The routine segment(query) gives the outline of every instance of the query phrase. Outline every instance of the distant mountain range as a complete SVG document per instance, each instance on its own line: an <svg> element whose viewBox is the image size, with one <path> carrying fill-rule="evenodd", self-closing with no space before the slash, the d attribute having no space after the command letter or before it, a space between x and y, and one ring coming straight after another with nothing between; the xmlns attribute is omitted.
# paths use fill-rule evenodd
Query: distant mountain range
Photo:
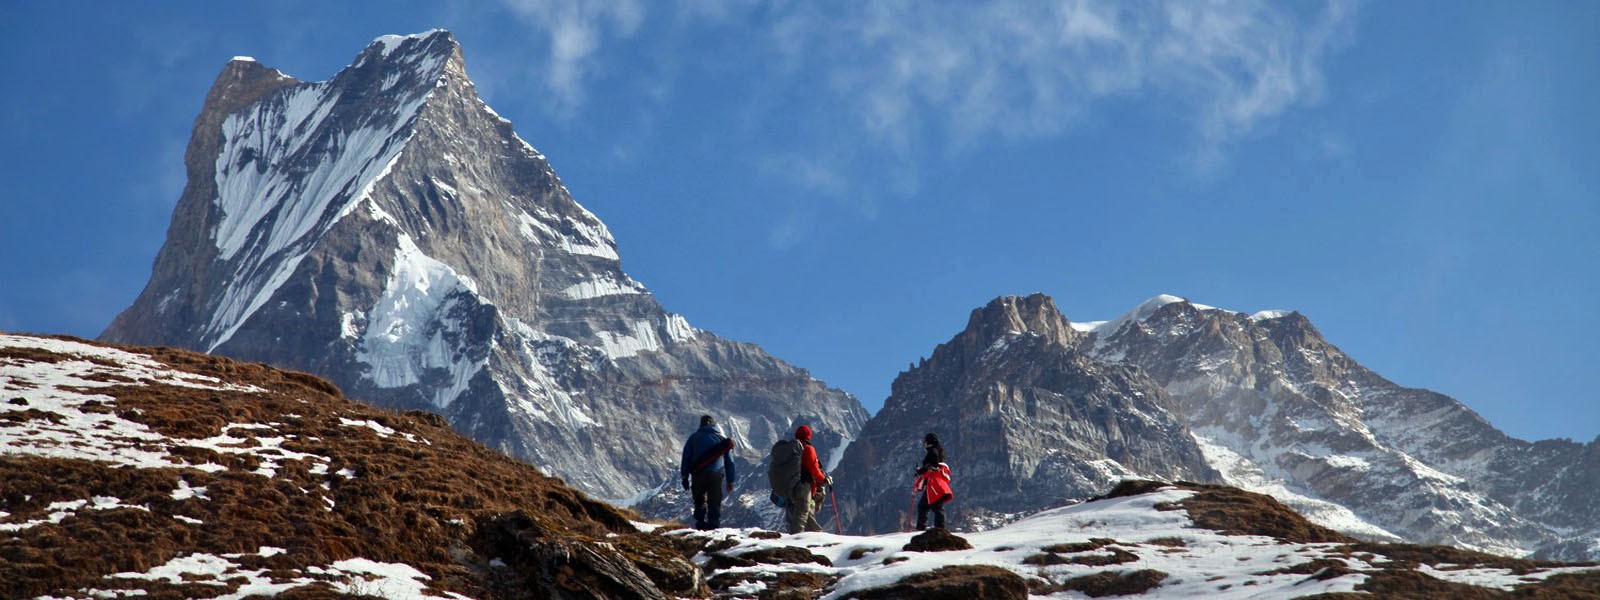
<svg viewBox="0 0 1600 600"><path fill-rule="evenodd" d="M1401 387L1368 370L1327 342L1302 314L1280 311L1246 314L1195 304L1174 296L1158 296L1111 322L1071 323L1046 296L1002 297L973 312L967 328L895 380L891 396L847 451L837 478L844 483L840 500L855 527L879 531L898 529L908 508L909 469L920 459L923 433L940 433L957 476L957 520L979 527L1001 523L1027 512L1096 494L1122 478L1141 477L1219 482L1272 495L1321 524L1368 539L1443 543L1509 555L1527 554L1576 560L1600 556L1600 441L1581 444L1560 440L1531 443L1506 436L1457 401L1433 392Z"/></svg>
<svg viewBox="0 0 1600 600"><path fill-rule="evenodd" d="M1223 483L1272 495L1324 525L1363 538L1444 543L1512 555L1600 558L1600 442L1522 441L1507 437L1450 397L1392 384L1340 352L1297 312L1236 313L1161 295L1111 322L1072 323L1045 296L1005 297L975 311L965 329L897 378L882 410L870 420L858 400L749 344L725 340L664 309L641 283L626 275L610 231L572 197L545 159L477 96L460 47L448 31L379 38L327 82L302 82L245 57L227 63L207 96L185 157L189 178L146 289L102 334L103 341L184 348L306 371L328 378L353 397L382 408L435 412L468 437L528 462L587 493L656 516L682 518L688 509L675 481L680 446L702 413L718 416L744 474L723 522L733 525L771 524L777 512L766 499L763 461L768 447L802 422L814 427L825 467L836 472L845 526L860 531L898 531L907 516L910 476L924 432L944 437L955 476L954 518L966 528L994 528L1037 511L1089 498L1127 477Z"/></svg>

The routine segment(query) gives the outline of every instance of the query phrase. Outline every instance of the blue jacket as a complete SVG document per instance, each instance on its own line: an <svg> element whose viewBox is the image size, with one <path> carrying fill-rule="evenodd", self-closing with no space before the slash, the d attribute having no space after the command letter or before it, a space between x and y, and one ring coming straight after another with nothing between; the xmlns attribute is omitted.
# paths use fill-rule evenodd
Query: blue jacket
<svg viewBox="0 0 1600 600"><path fill-rule="evenodd" d="M720 444L725 438L714 425L702 426L686 440L680 470L681 476L688 477L696 459ZM707 473L714 472L721 473L725 471L726 482L730 484L734 482L736 474L730 451L722 457L721 461L714 461L701 471Z"/></svg>

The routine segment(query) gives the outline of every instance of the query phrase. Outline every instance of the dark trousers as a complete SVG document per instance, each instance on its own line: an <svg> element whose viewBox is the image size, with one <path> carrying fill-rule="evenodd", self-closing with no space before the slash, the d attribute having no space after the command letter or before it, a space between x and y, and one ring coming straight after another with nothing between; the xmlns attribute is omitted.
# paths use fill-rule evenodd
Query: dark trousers
<svg viewBox="0 0 1600 600"><path fill-rule="evenodd" d="M934 515L934 528L945 528L945 515L944 508L949 499L948 495L941 499L937 502L930 505L927 501L927 494L919 494L917 509L917 522L916 529L920 531L926 529L926 522L927 514L931 508Z"/></svg>
<svg viewBox="0 0 1600 600"><path fill-rule="evenodd" d="M722 472L707 471L693 475L691 488L694 505L693 513L695 521L695 528L700 530L715 529L720 527L720 516L721 504L724 498L724 488L723 484L724 476Z"/></svg>

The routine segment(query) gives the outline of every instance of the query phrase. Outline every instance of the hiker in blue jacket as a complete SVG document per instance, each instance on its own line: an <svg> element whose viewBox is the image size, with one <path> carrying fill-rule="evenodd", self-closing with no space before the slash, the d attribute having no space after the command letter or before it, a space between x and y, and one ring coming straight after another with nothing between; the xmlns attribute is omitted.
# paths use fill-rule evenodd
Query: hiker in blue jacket
<svg viewBox="0 0 1600 600"><path fill-rule="evenodd" d="M717 430L714 418L708 414L700 417L700 427L685 443L680 471L684 490L691 490L694 504L693 512L696 530L717 529L720 525L720 511L725 492L731 493L736 476L735 467L731 457L732 441L724 436Z"/></svg>

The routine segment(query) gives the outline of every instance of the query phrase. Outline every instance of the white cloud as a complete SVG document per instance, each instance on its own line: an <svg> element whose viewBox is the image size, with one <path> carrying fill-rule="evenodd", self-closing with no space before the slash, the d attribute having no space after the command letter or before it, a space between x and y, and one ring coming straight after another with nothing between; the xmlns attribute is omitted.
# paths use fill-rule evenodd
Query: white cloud
<svg viewBox="0 0 1600 600"><path fill-rule="evenodd" d="M812 2L769 3L684 1L661 5L649 27L681 28L712 36L727 34L727 27L752 28L768 46L749 48L764 78L815 78L875 141L902 150L918 144L941 143L960 150L992 138L1025 139L1058 136L1107 104L1131 100L1152 102L1152 115L1173 115L1193 133L1200 162L1216 161L1230 145L1262 129L1291 108L1317 102L1322 94L1322 63L1352 27L1355 9L1344 0L1313 4L1249 0L1145 2L1106 1L942 3L887 0L820 7ZM558 0L500 0L510 13L543 40L544 60L535 62L555 115L573 117L602 66L606 46L628 44L646 24L645 6L633 0L572 3ZM694 48L661 48L671 55L693 56ZM677 37L679 44L695 44L696 34Z"/></svg>
<svg viewBox="0 0 1600 600"><path fill-rule="evenodd" d="M598 56L603 44L611 38L624 39L633 37L645 19L645 7L636 0L610 0L587 2L573 2L558 0L501 0L503 4L519 22L543 37L546 56L537 69L546 89L551 95L550 110L557 115L572 116L583 103L587 81L602 67Z"/></svg>
<svg viewBox="0 0 1600 600"><path fill-rule="evenodd" d="M940 140L963 148L994 136L1015 140L1059 135L1103 103L1149 97L1162 112L1175 113L1194 130L1200 155L1213 154L1256 131L1291 107L1316 102L1322 90L1321 62L1350 26L1354 10L1336 1L1309 15L1297 10L1303 6L1258 1L1141 3L1075 1L1059 3L1012 2L987 4L896 2L861 3L858 13L821 19L804 6L774 27L773 43L784 56L807 56L826 63L831 91L852 102L863 127L881 141L897 147Z"/></svg>

